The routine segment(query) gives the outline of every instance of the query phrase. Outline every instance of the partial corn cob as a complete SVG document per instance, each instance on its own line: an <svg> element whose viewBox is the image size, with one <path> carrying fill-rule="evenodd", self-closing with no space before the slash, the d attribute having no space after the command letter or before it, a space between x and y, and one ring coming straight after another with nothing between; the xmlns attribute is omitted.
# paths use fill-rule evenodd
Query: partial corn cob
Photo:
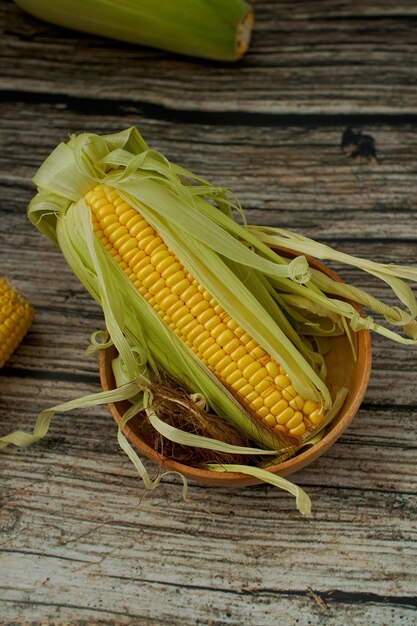
<svg viewBox="0 0 417 626"><path fill-rule="evenodd" d="M319 424L324 419L324 411L317 401L305 399L298 394L283 368L252 338L236 323L204 288L189 273L140 213L121 198L113 187L99 185L85 195L85 201L91 209L95 234L136 287L163 320L224 383L234 391L255 416L278 435L283 434L299 437Z"/></svg>
<svg viewBox="0 0 417 626"><path fill-rule="evenodd" d="M19 345L32 323L33 317L33 310L28 300L13 288L5 278L0 278L0 367L2 367Z"/></svg>
<svg viewBox="0 0 417 626"><path fill-rule="evenodd" d="M243 0L71 0L15 0L19 6L37 17L59 25L132 43L141 44L184 54L223 61L233 61L238 59L248 50L253 24L253 12L249 4Z"/></svg>

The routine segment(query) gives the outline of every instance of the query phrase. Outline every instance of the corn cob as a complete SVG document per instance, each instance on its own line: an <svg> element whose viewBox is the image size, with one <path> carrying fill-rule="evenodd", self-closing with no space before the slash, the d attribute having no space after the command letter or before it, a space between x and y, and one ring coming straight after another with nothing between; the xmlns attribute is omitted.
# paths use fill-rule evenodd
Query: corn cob
<svg viewBox="0 0 417 626"><path fill-rule="evenodd" d="M224 61L234 61L242 57L248 48L254 21L252 8L245 0L65 0L15 0L19 6L36 17L61 26L137 44L141 44L193 56Z"/></svg>
<svg viewBox="0 0 417 626"><path fill-rule="evenodd" d="M110 338L106 345L92 337L88 352L114 345L119 355L113 362L117 388L68 402L43 411L36 422L33 434L17 431L0 438L0 449L12 444L25 447L45 436L54 413L111 402L131 401L119 424L118 440L149 489L156 487L139 458L129 445L122 432L130 418L140 414L162 438L189 448L204 448L214 452L253 456L278 455L281 460L304 444L315 445L341 409L349 391L344 384L327 386L322 337L336 337L346 332L355 351L351 333L369 328L388 338L410 345L417 343L417 302L405 281L417 281L416 267L380 264L339 253L312 240L279 228L242 226L233 220L233 211L241 207L225 189L214 187L149 147L135 128L102 137L88 133L73 138L55 149L33 178L39 189L29 206L28 217L40 231L59 245L69 265L102 308ZM260 447L242 447L196 433L163 421L155 412L153 391L165 375L187 392L191 403L196 395L215 414ZM407 308L389 306L352 285L341 284L311 268L303 255L289 261L269 248L272 244L308 255L342 262L362 269L387 283ZM310 500L301 489L250 461L250 465L210 463L205 468L217 472L238 471L294 493L299 511L310 514ZM366 306L405 331L406 337L376 322L371 316L362 317L351 301ZM183 406L174 393L170 400Z"/></svg>
<svg viewBox="0 0 417 626"><path fill-rule="evenodd" d="M10 357L22 340L24 336L30 327L33 319L33 310L29 302L9 284L5 278L0 278L0 366L1 368Z"/></svg>
<svg viewBox="0 0 417 626"><path fill-rule="evenodd" d="M165 322L186 344L240 399L264 425L275 430L277 435L284 434L299 437L319 424L324 418L322 407L317 401L304 399L297 392L283 368L252 338L240 327L186 269L140 213L121 198L115 189L109 186L98 185L83 198L92 211L93 228L98 238L143 296Z"/></svg>

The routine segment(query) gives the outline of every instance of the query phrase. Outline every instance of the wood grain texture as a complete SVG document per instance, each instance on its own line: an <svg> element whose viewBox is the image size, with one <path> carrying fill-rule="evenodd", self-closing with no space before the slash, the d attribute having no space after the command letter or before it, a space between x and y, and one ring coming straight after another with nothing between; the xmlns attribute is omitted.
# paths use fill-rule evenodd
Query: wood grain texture
<svg viewBox="0 0 417 626"><path fill-rule="evenodd" d="M250 54L235 67L203 62L81 35L27 17L8 0L0 4L0 272L24 290L35 306L36 320L26 339L0 374L0 434L15 428L31 429L41 409L100 389L96 360L82 358L90 333L103 327L102 313L68 269L58 249L38 234L26 220L25 209L34 192L30 179L52 148L74 131L115 132L135 123L152 146L213 182L236 191L251 222L283 226L307 234L347 252L387 262L416 263L417 251L417 89L415 21L417 12L414 0L263 2L256 1L257 30ZM416 415L417 351L376 337L373 342L373 371L365 401L349 429L328 453L293 478L312 495L314 518L305 521L297 514L291 497L267 486L234 491L191 484L189 502L182 501L180 479L168 475L155 492L146 495L133 467L116 444L116 426L105 407L56 416L46 439L27 450L8 449L0 458L0 624L125 624L177 626L269 626L273 623L321 626L414 626L417 603L416 527ZM341 149L342 135L349 125L375 138L376 159L354 159ZM394 303L387 290L371 277L334 265L344 278Z"/></svg>
<svg viewBox="0 0 417 626"><path fill-rule="evenodd" d="M139 101L172 111L215 112L247 112L253 114L292 113L349 114L356 113L389 114L396 113L415 114L417 101L415 63L416 52L415 21L417 10L413 2L348 2L300 2L255 0L256 25L250 53L235 67L209 62L202 63L153 50L82 35L43 23L22 13L10 0L0 4L0 29L4 31L1 88L7 92L22 91L88 98L97 96L115 103Z"/></svg>

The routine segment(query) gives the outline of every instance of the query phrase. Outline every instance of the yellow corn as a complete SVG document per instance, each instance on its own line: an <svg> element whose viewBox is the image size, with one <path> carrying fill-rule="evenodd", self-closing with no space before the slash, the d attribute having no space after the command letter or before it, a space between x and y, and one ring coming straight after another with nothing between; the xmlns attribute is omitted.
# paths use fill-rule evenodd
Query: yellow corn
<svg viewBox="0 0 417 626"><path fill-rule="evenodd" d="M20 343L31 325L33 318L33 310L29 302L8 283L5 278L0 278L0 367L2 367Z"/></svg>
<svg viewBox="0 0 417 626"><path fill-rule="evenodd" d="M297 393L283 368L229 316L204 288L195 280L153 229L139 213L120 197L113 187L98 185L95 189L86 194L85 200L92 212L93 227L97 237L156 312L194 352L250 409L263 423L277 432L298 436L319 424L324 416L319 403L311 400L305 400Z"/></svg>

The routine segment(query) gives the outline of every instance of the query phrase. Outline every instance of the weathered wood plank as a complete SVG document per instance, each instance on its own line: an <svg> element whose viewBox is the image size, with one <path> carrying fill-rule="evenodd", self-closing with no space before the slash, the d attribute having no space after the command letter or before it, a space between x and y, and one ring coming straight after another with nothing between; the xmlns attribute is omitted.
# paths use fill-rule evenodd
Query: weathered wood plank
<svg viewBox="0 0 417 626"><path fill-rule="evenodd" d="M415 114L417 98L415 56L415 3L403 2L356 3L303 2L299 3L254 1L257 21L251 50L244 60L235 66L189 60L162 52L75 33L43 23L23 13L9 0L0 6L0 28L3 32L1 89L8 92L19 91L102 98L112 101L140 101L175 111L225 112L242 111L267 114L280 113L406 113Z"/></svg>
<svg viewBox="0 0 417 626"><path fill-rule="evenodd" d="M334 626L344 623L354 626L360 626L364 623L382 624L399 623L405 626L414 626L415 608L390 603L389 599L379 604L364 605L361 601L350 601L344 604L338 600L338 592L316 593L316 597L321 598L321 609L310 590L299 591L295 594L276 593L275 589L259 590L248 584L241 592L224 591L220 588L208 590L185 586L173 589L169 584L154 582L144 582L140 579L120 578L104 578L105 584L96 585L90 581L93 576L83 573L70 577L74 567L62 561L55 562L51 559L32 557L24 560L14 557L14 561L24 568L34 572L29 584L37 584L42 591L42 599L37 602L12 600L4 606L6 616L11 612L12 617L18 614L21 620L42 620L47 611L56 624L129 624L167 626L180 622L186 626L225 626L230 624L269 626L271 622L279 620L289 625L296 615L298 620L305 619L311 626L319 626L324 623ZM55 601L51 603L51 583L42 574L47 566L60 588L66 589L66 580L76 578L77 584L74 594L75 605L65 605L57 592ZM81 607L76 592L84 586L90 589L89 603ZM24 590L13 593L15 597L28 597L30 592ZM94 607L92 597L99 606Z"/></svg>
<svg viewBox="0 0 417 626"><path fill-rule="evenodd" d="M0 156L0 180L3 186L2 205L7 213L12 212L5 227L20 236L19 217L34 192L29 180L52 149L72 132L115 132L136 124L150 144L163 152L172 160L180 163L216 184L233 190L240 199L250 221L296 229L320 239L381 238L416 240L417 236L417 140L414 125L369 124L362 130L375 138L378 161L365 163L350 158L339 148L345 125L339 124L321 127L317 124L282 127L217 126L209 128L202 124L179 123L174 124L142 116L139 107L119 114L93 114L87 110L79 111L56 104L39 104L33 105L2 103L0 107L0 141L3 146Z"/></svg>
<svg viewBox="0 0 417 626"><path fill-rule="evenodd" d="M214 624L268 624L278 611L289 617L299 610L319 625L324 616L308 595L311 587L327 601L329 623L339 624L342 615L350 615L352 624L359 624L360 615L372 615L382 623L391 615L412 625L416 570L412 557L417 537L410 522L416 514L414 451L407 436L414 416L411 411L402 414L402 428L394 433L395 410L382 411L395 443L391 448L375 426L381 422L381 411L363 410L347 432L328 454L295 477L310 490L315 507L315 517L307 522L298 518L288 497L272 488L260 487L237 491L209 488L193 483L190 504L181 501L179 480L168 476L155 493L142 500L143 491L128 460L117 450L114 425L104 409L94 409L90 420L76 411L71 417L57 418L52 428L52 437L27 450L6 452L2 460L0 527L0 572L7 572L6 580L0 575L0 605L5 616L24 616L51 615L59 624L68 619L109 619L121 624L126 616L156 623L169 623L170 616L182 614L184 624L207 623L211 617ZM13 418L23 404L20 381L11 380L9 402ZM43 392L52 402L71 390L70 385L45 385ZM42 401L30 380L26 391L34 399L30 411L37 411Z"/></svg>

